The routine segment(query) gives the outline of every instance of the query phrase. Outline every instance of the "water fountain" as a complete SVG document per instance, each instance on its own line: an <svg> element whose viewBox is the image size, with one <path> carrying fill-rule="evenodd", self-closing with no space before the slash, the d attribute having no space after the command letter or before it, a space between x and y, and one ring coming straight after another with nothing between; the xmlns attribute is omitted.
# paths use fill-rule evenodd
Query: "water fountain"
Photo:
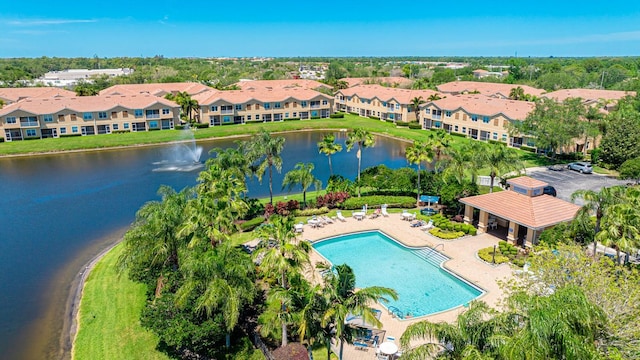
<svg viewBox="0 0 640 360"><path fill-rule="evenodd" d="M176 143L163 153L164 160L152 164L159 166L152 171L171 171L190 172L201 168L205 165L200 160L203 148L196 144L194 135L192 130L187 128L187 129L179 131L181 137Z"/></svg>

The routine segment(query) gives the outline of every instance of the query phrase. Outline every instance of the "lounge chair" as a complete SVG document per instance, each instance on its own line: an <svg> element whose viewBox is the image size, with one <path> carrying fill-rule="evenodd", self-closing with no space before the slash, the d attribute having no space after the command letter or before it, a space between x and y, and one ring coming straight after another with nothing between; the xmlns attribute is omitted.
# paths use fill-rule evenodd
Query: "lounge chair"
<svg viewBox="0 0 640 360"><path fill-rule="evenodd" d="M428 220L430 221L419 228L422 230L429 230L433 228L434 226L434 224L432 220Z"/></svg>
<svg viewBox="0 0 640 360"><path fill-rule="evenodd" d="M370 215L370 219L374 219L380 216L381 216L381 209L377 209Z"/></svg>
<svg viewBox="0 0 640 360"><path fill-rule="evenodd" d="M381 212L382 216L386 217L390 216L389 215L387 211L387 206L385 203L381 208Z"/></svg>
<svg viewBox="0 0 640 360"><path fill-rule="evenodd" d="M332 219L326 216L323 216L322 219L323 219L325 223L329 224L333 224L335 222Z"/></svg>
<svg viewBox="0 0 640 360"><path fill-rule="evenodd" d="M294 232L297 233L302 233L303 231L303 224L301 223L299 223L294 225Z"/></svg>
<svg viewBox="0 0 640 360"><path fill-rule="evenodd" d="M341 221L342 222L346 222L346 218L342 215L341 211L337 211L336 215L337 219Z"/></svg>
<svg viewBox="0 0 640 360"><path fill-rule="evenodd" d="M400 215L401 219L406 220L408 219L410 214L409 213L406 209L403 209L401 214Z"/></svg>
<svg viewBox="0 0 640 360"><path fill-rule="evenodd" d="M413 227L421 227L425 226L425 223L423 221L419 220L418 221L414 221L410 223L410 226Z"/></svg>

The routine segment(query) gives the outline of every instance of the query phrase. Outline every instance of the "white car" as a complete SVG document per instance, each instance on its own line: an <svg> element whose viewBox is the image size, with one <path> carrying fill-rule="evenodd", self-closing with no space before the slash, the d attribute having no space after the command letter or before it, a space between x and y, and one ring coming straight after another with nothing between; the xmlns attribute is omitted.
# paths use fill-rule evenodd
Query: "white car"
<svg viewBox="0 0 640 360"><path fill-rule="evenodd" d="M579 171L580 173L591 174L593 170L591 164L587 162L572 162L574 163L569 163L567 167L571 170Z"/></svg>

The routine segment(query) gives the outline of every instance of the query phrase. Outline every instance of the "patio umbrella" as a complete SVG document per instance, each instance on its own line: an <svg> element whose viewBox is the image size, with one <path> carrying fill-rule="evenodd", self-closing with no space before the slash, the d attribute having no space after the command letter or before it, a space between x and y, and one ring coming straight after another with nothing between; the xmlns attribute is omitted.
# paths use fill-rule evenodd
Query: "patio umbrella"
<svg viewBox="0 0 640 360"><path fill-rule="evenodd" d="M388 341L386 341L381 344L380 343L379 349L381 353L388 355L393 355L397 353L398 351L398 347L395 343Z"/></svg>

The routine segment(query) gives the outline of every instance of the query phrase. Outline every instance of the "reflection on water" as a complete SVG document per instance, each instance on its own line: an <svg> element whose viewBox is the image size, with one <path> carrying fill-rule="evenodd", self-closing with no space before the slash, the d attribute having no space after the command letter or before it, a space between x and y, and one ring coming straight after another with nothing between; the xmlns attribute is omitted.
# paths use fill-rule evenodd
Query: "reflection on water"
<svg viewBox="0 0 640 360"><path fill-rule="evenodd" d="M100 240L129 225L134 219L136 211L147 201L158 199L156 192L160 185L169 185L178 190L195 184L198 171L154 171L171 150L171 145L95 152L0 159L0 208L2 231L0 238L0 353L3 358L20 359L34 356L23 349L55 344L60 337L63 309L51 310L51 304L58 307L66 301L68 286L60 286L66 279L68 284L81 268L98 250ZM300 162L314 162L316 176L326 185L329 175L328 161L324 155L319 154L316 145L323 137L323 132L304 132L286 135L282 173L274 173L274 191L279 194L284 174ZM382 163L392 168L406 166L404 155L405 143L387 138L377 138L376 147L365 149L362 159L363 168ZM355 179L357 169L355 149L350 152L345 151L332 156L334 172ZM235 140L219 140L200 143L204 161L210 156L208 152L215 147L225 148L235 146ZM268 180L261 184L251 178L248 184L250 197L268 196ZM347 133L337 132L336 139L344 145ZM49 346L49 354L58 353Z"/></svg>

